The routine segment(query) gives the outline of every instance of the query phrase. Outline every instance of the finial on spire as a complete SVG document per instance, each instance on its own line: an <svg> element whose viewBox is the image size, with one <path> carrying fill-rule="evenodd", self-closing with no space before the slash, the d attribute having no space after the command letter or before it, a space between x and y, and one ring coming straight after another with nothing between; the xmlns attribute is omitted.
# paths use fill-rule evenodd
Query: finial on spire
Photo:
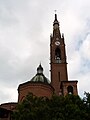
<svg viewBox="0 0 90 120"><path fill-rule="evenodd" d="M57 13L56 15L57 10L53 10L55 11L55 20L57 20Z"/></svg>

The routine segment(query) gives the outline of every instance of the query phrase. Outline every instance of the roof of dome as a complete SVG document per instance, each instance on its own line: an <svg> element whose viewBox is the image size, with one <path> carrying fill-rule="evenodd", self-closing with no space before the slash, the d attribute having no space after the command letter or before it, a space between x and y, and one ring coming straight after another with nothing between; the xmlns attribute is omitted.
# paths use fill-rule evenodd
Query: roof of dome
<svg viewBox="0 0 90 120"><path fill-rule="evenodd" d="M37 73L31 80L31 82L40 82L48 84L51 82L44 76L43 72L43 68L41 64L40 64L38 68L37 69Z"/></svg>

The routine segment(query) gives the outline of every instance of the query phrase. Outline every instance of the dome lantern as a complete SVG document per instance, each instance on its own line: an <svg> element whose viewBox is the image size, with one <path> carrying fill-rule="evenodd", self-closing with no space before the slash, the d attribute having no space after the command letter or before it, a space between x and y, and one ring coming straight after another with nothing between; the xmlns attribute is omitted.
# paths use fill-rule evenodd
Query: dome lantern
<svg viewBox="0 0 90 120"><path fill-rule="evenodd" d="M41 64L41 62L39 66L37 69L37 73L31 80L31 82L35 82L33 83L38 82L48 84L50 84L50 81L44 76L43 72L43 68Z"/></svg>
<svg viewBox="0 0 90 120"><path fill-rule="evenodd" d="M37 74L43 74L43 68L41 64L41 62L39 66L37 69Z"/></svg>

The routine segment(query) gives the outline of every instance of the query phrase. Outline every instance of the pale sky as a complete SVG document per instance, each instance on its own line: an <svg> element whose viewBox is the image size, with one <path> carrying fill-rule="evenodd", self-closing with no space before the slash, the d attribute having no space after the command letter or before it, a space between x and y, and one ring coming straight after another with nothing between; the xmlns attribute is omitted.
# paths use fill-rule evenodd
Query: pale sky
<svg viewBox="0 0 90 120"><path fill-rule="evenodd" d="M54 15L55 14L54 10L57 10L57 14L58 20L60 23L60 29L61 33L64 33L65 39L68 67L68 74L69 80L78 80L78 92L80 96L83 96L84 92L84 91L89 92L90 92L90 12L90 0L0 0L0 104L6 102L16 102L18 98L18 93L17 89L19 84L25 82L29 80L36 74L36 70L41 61L44 71L44 75L50 79L50 60L50 50L49 46L50 42L50 35L53 31L53 27Z"/></svg>

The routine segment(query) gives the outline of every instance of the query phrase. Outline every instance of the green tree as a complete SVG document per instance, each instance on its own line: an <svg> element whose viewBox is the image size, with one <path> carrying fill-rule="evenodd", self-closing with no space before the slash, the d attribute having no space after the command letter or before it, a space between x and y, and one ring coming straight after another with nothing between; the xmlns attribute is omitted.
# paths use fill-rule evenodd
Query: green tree
<svg viewBox="0 0 90 120"><path fill-rule="evenodd" d="M24 102L19 103L17 106L16 110L14 111L12 116L13 120L45 120L49 117L47 111L48 111L48 107L46 103L47 103L48 98L40 97L33 96L33 94L29 93L23 101Z"/></svg>
<svg viewBox="0 0 90 120"><path fill-rule="evenodd" d="M90 94L88 93L85 94L85 98L83 99L82 99L78 96L70 95L64 96L66 97L62 96L58 96L54 95L51 99L49 99L45 97L37 97L32 95L34 94L29 93L23 101L24 102L22 102L18 104L16 109L13 113L13 120L90 120Z"/></svg>
<svg viewBox="0 0 90 120"><path fill-rule="evenodd" d="M84 108L86 110L87 120L90 120L90 93L88 92L89 93L85 92L84 95L85 93L85 97L83 98Z"/></svg>

